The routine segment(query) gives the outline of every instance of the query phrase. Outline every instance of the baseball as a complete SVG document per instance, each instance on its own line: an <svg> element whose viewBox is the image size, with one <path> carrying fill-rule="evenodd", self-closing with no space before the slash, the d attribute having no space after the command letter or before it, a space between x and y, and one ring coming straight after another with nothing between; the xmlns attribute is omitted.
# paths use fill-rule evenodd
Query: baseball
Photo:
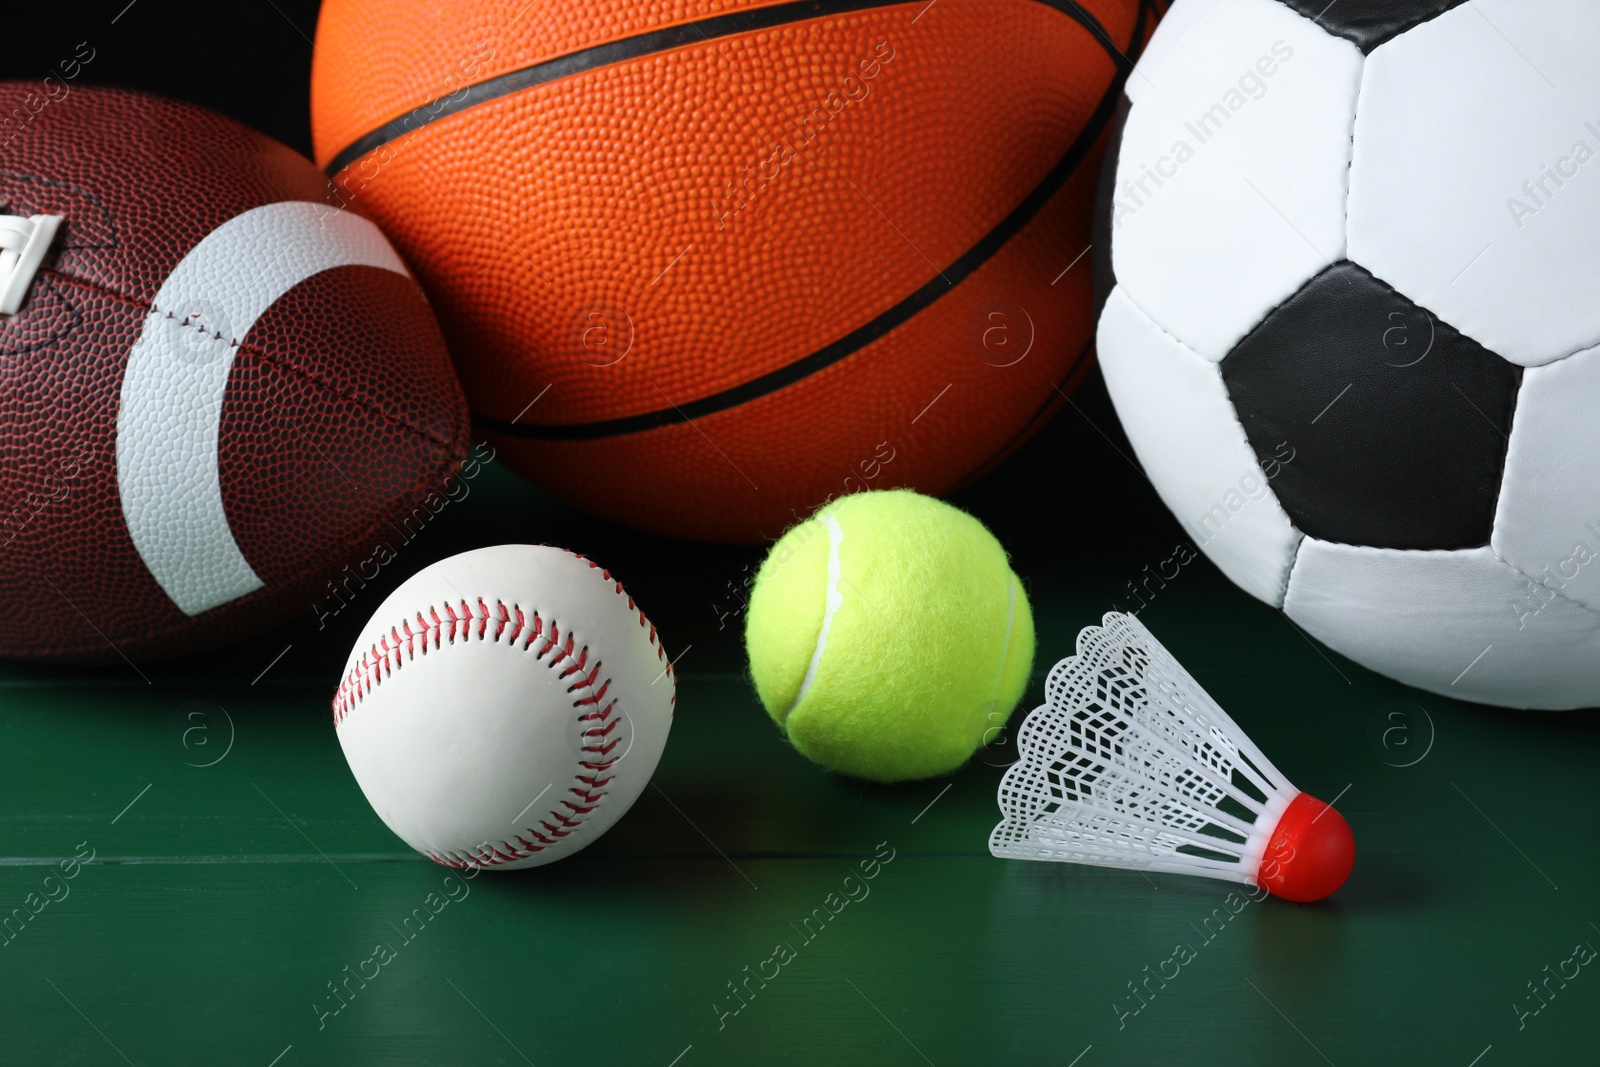
<svg viewBox="0 0 1600 1067"><path fill-rule="evenodd" d="M548 546L504 545L471 551L434 563L405 582L379 606L354 646L333 702L335 728L352 773L379 817L410 846L446 867L518 868L548 864L584 848L617 821L643 791L660 759L671 725L675 692L673 672L652 624L610 572L574 553Z"/></svg>

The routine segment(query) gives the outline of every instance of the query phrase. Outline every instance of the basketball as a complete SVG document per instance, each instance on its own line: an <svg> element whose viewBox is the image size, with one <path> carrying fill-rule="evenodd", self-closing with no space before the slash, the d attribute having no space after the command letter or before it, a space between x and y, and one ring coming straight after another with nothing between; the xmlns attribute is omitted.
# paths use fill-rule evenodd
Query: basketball
<svg viewBox="0 0 1600 1067"><path fill-rule="evenodd" d="M332 0L321 8L311 86L316 157L346 205L379 223L416 273L438 314L479 429L511 466L542 487L589 511L638 528L714 542L768 539L833 496L900 485L939 495L980 474L1023 441L1061 405L1092 362L1091 208L1105 143L1127 69L1156 20L1154 0L998 0L625 3L609 0L437 5L405 0Z"/></svg>

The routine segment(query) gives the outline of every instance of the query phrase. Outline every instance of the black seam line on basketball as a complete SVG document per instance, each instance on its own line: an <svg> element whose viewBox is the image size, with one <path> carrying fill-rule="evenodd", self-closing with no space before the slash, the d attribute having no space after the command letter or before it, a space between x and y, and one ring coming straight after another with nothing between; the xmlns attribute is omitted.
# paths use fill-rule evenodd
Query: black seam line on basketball
<svg viewBox="0 0 1600 1067"><path fill-rule="evenodd" d="M519 424L474 413L473 422L481 429L516 438L546 440L589 440L648 431L736 407L799 381L851 355L911 319L982 266L1031 221L1068 180L1102 134L1113 115L1128 72L1119 69L1082 132L1051 171L1008 216L951 265L906 298L861 327L805 357L725 391L655 411L597 422L554 424ZM1133 38L1136 43L1142 39L1148 3L1142 3Z"/></svg>
<svg viewBox="0 0 1600 1067"><path fill-rule="evenodd" d="M691 45L803 21L883 7L907 5L907 0L798 0L695 21L595 46L493 77L432 100L358 138L334 156L323 170L330 178L382 146L442 118L525 89L628 60ZM1033 0L1067 15L1084 26L1117 59L1116 49L1102 27L1070 0ZM1141 3L1140 25L1144 18L1144 7Z"/></svg>

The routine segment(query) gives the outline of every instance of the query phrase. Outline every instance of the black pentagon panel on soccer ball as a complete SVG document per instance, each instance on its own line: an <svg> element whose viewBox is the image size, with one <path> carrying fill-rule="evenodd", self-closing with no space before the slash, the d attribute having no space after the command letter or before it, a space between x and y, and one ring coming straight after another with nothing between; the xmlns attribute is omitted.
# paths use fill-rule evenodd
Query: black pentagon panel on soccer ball
<svg viewBox="0 0 1600 1067"><path fill-rule="evenodd" d="M1279 0L1286 6L1312 20L1330 33L1350 40L1364 53L1369 53L1387 41L1462 4L1467 0L1334 0Z"/></svg>
<svg viewBox="0 0 1600 1067"><path fill-rule="evenodd" d="M1298 529L1315 538L1347 544L1400 549L1460 549L1488 544L1522 370L1456 331L1355 264L1341 261L1324 271L1272 312L1225 357L1220 369L1241 422L1276 495Z"/></svg>

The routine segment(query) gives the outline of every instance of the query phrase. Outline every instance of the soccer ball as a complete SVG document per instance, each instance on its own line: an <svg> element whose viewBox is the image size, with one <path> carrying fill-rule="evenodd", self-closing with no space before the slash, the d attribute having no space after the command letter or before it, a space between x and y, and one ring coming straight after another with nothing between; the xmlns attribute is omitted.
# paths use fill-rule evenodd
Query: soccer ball
<svg viewBox="0 0 1600 1067"><path fill-rule="evenodd" d="M1236 583L1345 656L1409 684L1464 700L1553 709L1600 705L1600 132L1600 6L1580 0L1177 0L1128 80L1118 135L1102 182L1100 361L1121 420L1152 483L1209 558Z"/></svg>

